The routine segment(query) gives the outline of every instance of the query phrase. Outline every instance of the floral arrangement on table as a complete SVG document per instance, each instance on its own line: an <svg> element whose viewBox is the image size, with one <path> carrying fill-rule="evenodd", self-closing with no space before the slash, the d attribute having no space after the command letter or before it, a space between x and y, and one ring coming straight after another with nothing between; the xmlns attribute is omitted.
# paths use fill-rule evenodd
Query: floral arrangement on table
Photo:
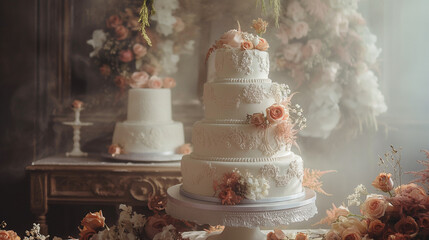
<svg viewBox="0 0 429 240"><path fill-rule="evenodd" d="M192 54L194 47L194 42L193 38L196 32L196 28L193 24L195 18L193 14L178 10L180 6L178 0L159 0L150 2L151 14L146 16L155 27L146 29L139 24L139 17L141 13L140 2L136 1L125 8L124 10L115 12L106 18L106 25L104 29L95 30L91 39L86 42L94 48L90 55L98 66L101 75L115 83L122 91L128 86L132 88L169 88L174 87L176 83L174 79L169 77L163 78L157 77L160 75L170 75L177 72L177 65L180 59L180 54ZM143 28L144 34L139 33Z"/></svg>
<svg viewBox="0 0 429 240"><path fill-rule="evenodd" d="M302 93L307 101L303 105L307 112L309 127L302 131L300 135L318 138L328 138L334 130L343 130L354 135L361 131L364 123L377 129L376 117L387 110L383 94L379 90L377 71L377 59L381 51L376 45L376 36L371 33L362 16L357 10L358 6L358 0L341 1L337 0L288 0L282 2L277 36L282 42L275 56L275 69L287 75L295 84L294 88Z"/></svg>
<svg viewBox="0 0 429 240"><path fill-rule="evenodd" d="M339 207L333 206L332 210L327 210L327 217L321 220L318 224L329 224L331 227L330 231L324 236L326 240L348 239L346 240L373 239L403 240L408 239L429 239L429 198L428 194L429 172L429 152L425 150L427 161L419 161L425 168L416 172L408 172L406 173L413 174L419 178L407 184L401 184L402 169L400 163L401 157L399 152L395 148L391 147L391 152L385 154L384 158L380 158L381 165L393 168L392 173L383 172L378 175L372 183L372 186L386 194L368 194L367 190L362 184L356 187L354 193L347 197L348 202L347 206L343 205ZM361 215L352 214L347 207L356 206L360 207ZM399 183L395 188L395 182ZM362 199L366 194L366 200Z"/></svg>
<svg viewBox="0 0 429 240"><path fill-rule="evenodd" d="M265 34L268 24L268 23L260 18L256 19L258 20L253 20L252 25L257 34L256 36L250 33L245 32L241 31L240 25L238 22L238 30L234 29L227 32L223 34L219 40L216 40L214 44L210 47L206 56L206 62L212 53L217 49L223 48L245 50L250 50L255 49L261 51L265 51L269 48L269 44L265 39L261 37L264 32Z"/></svg>

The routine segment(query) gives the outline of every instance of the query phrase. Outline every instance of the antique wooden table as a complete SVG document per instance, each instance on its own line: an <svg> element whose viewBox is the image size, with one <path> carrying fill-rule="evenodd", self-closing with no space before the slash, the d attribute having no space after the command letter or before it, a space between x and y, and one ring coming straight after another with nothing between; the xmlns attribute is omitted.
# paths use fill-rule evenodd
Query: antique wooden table
<svg viewBox="0 0 429 240"><path fill-rule="evenodd" d="M89 155L91 156L78 158L61 156L50 157L36 161L26 169L30 177L31 191L30 189L31 210L37 217L37 222L41 227L41 232L47 234L48 230L46 219L46 215L48 211L48 205L52 203L58 204L87 204L91 203L116 205L122 203L132 205L142 204L142 201L147 201L152 194L165 194L168 187L177 184L181 182L180 165L180 161L172 162L147 163L137 162L120 162Z"/></svg>

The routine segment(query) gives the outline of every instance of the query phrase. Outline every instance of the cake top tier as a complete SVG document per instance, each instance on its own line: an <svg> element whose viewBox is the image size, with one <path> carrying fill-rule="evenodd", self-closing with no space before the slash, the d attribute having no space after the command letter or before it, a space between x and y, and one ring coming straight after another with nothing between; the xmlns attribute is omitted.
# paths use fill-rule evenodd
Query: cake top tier
<svg viewBox="0 0 429 240"><path fill-rule="evenodd" d="M209 50L207 56L207 60L213 51L216 54L215 61L216 74L217 78L215 81L220 82L269 82L268 76L269 72L269 54L266 52L269 46L265 39L256 35L238 30L233 29L228 31L221 36Z"/></svg>

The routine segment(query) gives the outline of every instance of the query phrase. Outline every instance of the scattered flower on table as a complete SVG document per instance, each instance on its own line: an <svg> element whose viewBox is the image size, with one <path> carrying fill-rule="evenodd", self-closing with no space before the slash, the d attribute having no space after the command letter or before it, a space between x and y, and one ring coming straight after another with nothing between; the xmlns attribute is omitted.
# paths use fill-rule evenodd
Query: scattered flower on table
<svg viewBox="0 0 429 240"><path fill-rule="evenodd" d="M190 143L186 143L182 145L177 148L176 152L177 154L181 154L186 155L192 153L193 149L192 145Z"/></svg>
<svg viewBox="0 0 429 240"><path fill-rule="evenodd" d="M119 144L111 144L108 149L108 153L114 157L117 155L123 154L124 152L123 146L122 148Z"/></svg>

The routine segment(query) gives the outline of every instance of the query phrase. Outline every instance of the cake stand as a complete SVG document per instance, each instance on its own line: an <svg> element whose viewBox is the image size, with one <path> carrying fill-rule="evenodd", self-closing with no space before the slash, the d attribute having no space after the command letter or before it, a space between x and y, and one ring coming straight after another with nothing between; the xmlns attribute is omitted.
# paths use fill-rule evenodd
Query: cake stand
<svg viewBox="0 0 429 240"><path fill-rule="evenodd" d="M63 122L64 125L67 125L73 127L73 148L71 152L66 152L66 156L69 157L76 157L87 156L88 154L89 153L82 152L80 148L80 131L81 127L93 125L93 123L85 122L81 122L80 119L80 111L84 109L82 108L73 108L73 109L75 113L75 120L72 122Z"/></svg>
<svg viewBox="0 0 429 240"><path fill-rule="evenodd" d="M317 213L317 209L315 204L316 196L315 192L309 189L305 189L305 195L296 199L285 201L266 203L260 203L232 205L222 205L218 203L198 200L184 196L181 192L181 184L170 187L167 191L168 198L166 212L170 215L176 218L195 222L199 224L224 225L225 229L221 234L209 237L208 240L235 240L239 239L254 240L265 240L267 236L260 231L260 227L276 227L296 222L306 221Z"/></svg>

